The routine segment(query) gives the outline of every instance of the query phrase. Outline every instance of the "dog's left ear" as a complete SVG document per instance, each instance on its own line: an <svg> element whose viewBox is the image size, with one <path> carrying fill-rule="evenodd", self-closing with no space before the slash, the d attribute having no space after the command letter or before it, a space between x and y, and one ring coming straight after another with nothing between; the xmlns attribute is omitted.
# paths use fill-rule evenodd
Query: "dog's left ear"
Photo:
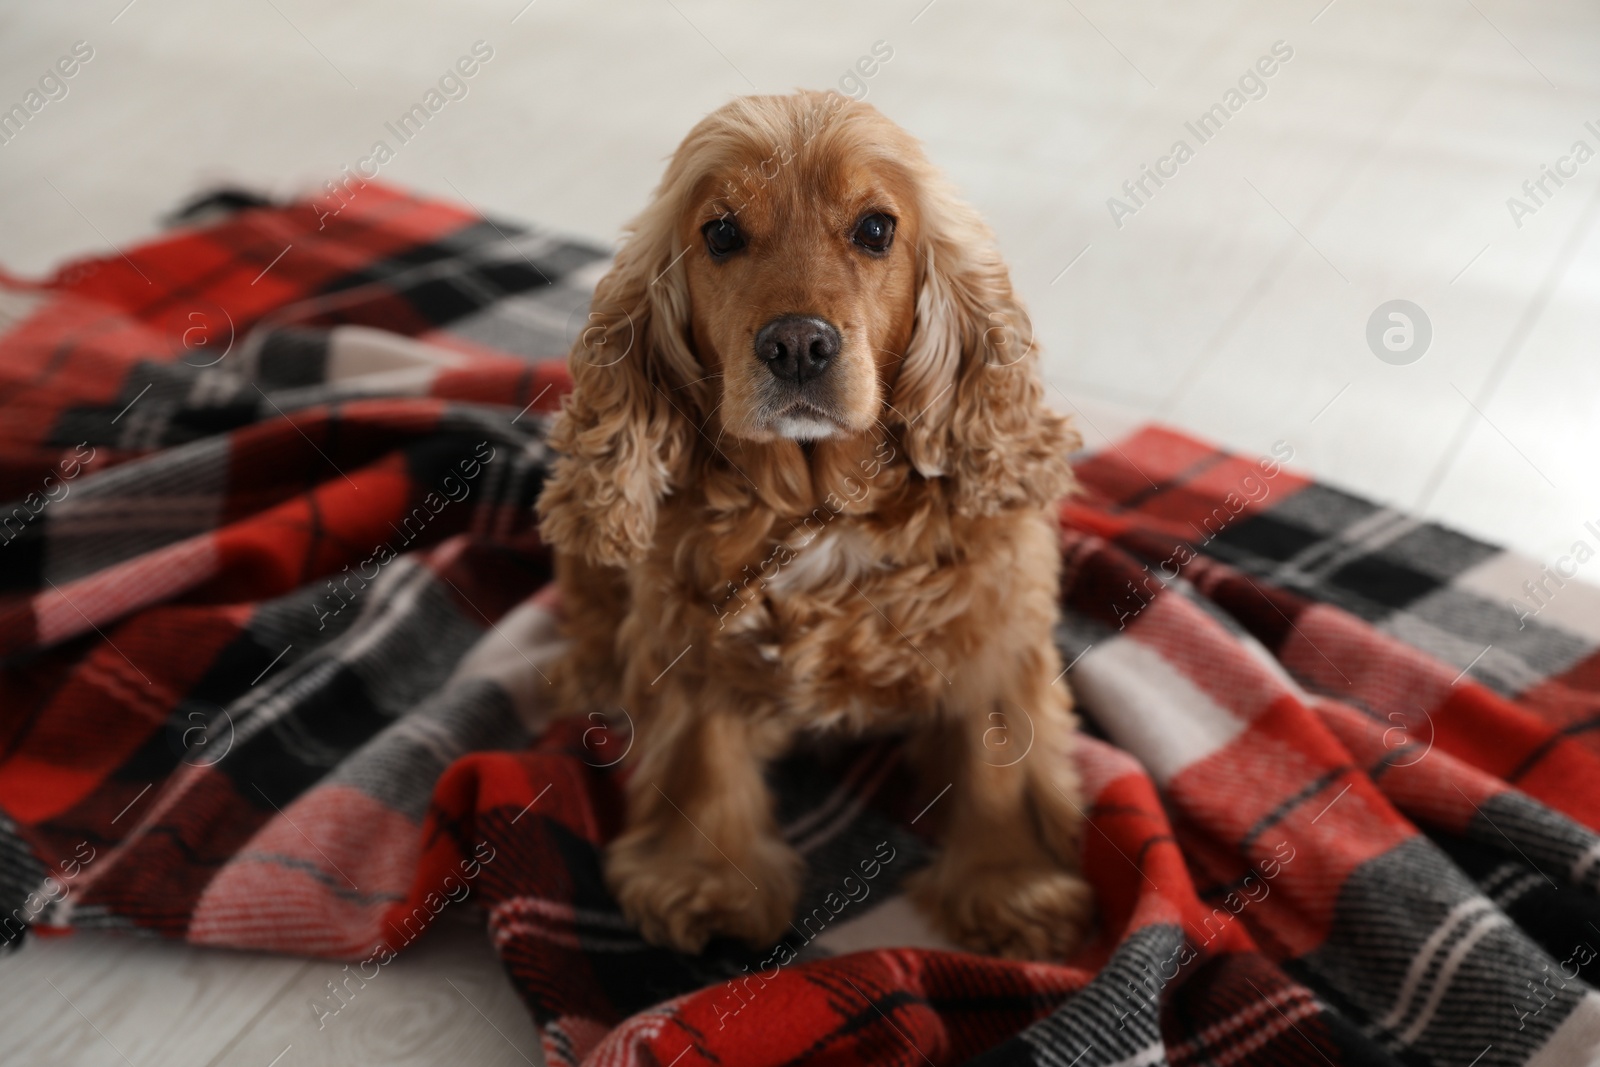
<svg viewBox="0 0 1600 1067"><path fill-rule="evenodd" d="M654 538L659 501L684 481L693 429L680 406L695 403L694 392L672 392L702 376L687 344L688 294L674 245L675 201L659 196L630 226L630 233L613 266L596 288L588 325L575 340L568 361L574 384L548 442L558 452L538 503L541 537L554 547L598 565L622 567L643 558Z"/></svg>
<svg viewBox="0 0 1600 1067"><path fill-rule="evenodd" d="M1065 497L1075 484L1067 456L1082 443L1066 418L1046 405L1031 324L1012 290L1008 271L997 250L992 233L972 209L955 197L936 177L924 184L930 200L923 210L914 331L895 385L894 402L910 464L926 478L943 477L958 513L980 516L1019 506L1046 507Z"/></svg>

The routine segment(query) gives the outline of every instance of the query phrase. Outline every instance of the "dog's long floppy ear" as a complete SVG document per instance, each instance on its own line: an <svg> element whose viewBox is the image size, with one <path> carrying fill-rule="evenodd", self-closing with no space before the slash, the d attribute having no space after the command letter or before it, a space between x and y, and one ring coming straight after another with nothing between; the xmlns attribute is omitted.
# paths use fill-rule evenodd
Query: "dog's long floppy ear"
<svg viewBox="0 0 1600 1067"><path fill-rule="evenodd" d="M990 228L937 175L924 176L915 327L896 382L893 400L910 463L923 477L944 479L958 514L983 515L1018 506L1044 507L1060 501L1075 485L1067 457L1082 442L1067 420L1046 404L1030 323L1014 292Z"/></svg>
<svg viewBox="0 0 1600 1067"><path fill-rule="evenodd" d="M597 285L587 324L574 342L568 361L574 385L549 440L558 453L538 503L542 538L557 549L603 565L622 566L641 558L653 539L659 500L680 482L687 464L693 430L680 408L694 403L695 397L673 390L702 376L692 371L698 364L685 339L689 314L687 285L676 263L676 203L662 193L629 227L630 232L611 269Z"/></svg>

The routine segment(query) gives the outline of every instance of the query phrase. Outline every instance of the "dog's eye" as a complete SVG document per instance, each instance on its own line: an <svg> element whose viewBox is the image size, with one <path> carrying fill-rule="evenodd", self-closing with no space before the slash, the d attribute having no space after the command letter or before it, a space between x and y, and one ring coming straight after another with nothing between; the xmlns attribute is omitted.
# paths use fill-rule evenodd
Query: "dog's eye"
<svg viewBox="0 0 1600 1067"><path fill-rule="evenodd" d="M881 213L872 213L865 216L858 222L853 235L854 242L870 251L879 253L887 251L893 242L895 221L892 217Z"/></svg>
<svg viewBox="0 0 1600 1067"><path fill-rule="evenodd" d="M724 257L744 246L745 240L737 225L727 216L710 221L702 227L702 232L711 255L716 258Z"/></svg>

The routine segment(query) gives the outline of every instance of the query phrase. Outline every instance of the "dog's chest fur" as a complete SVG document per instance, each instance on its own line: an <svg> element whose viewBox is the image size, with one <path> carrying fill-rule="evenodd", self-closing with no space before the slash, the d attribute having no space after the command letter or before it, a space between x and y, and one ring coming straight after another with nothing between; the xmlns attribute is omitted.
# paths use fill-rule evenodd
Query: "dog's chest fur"
<svg viewBox="0 0 1600 1067"><path fill-rule="evenodd" d="M929 709L936 702L954 617L948 608L926 596L953 572L931 560L915 563L892 559L881 532L866 523L842 515L820 530L801 530L774 545L759 566L745 566L719 611L718 638L729 655L771 699L773 711L812 726L863 730L886 726Z"/></svg>
<svg viewBox="0 0 1600 1067"><path fill-rule="evenodd" d="M763 559L740 570L737 581L729 582L727 595L717 614L729 636L748 636L760 640L760 647L767 648L807 627L804 619L826 603L841 611L844 591L859 590L863 583L873 584L879 573L889 569L869 532L847 519L821 531L800 531L773 544ZM769 651L764 658L775 659L775 654Z"/></svg>
<svg viewBox="0 0 1600 1067"><path fill-rule="evenodd" d="M786 566L780 566L765 587L768 597L778 601L816 594L821 589L834 587L841 579L847 583L857 582L873 571L887 567L875 547L872 536L860 526L846 522L815 535L804 534L788 540L785 544L794 557Z"/></svg>

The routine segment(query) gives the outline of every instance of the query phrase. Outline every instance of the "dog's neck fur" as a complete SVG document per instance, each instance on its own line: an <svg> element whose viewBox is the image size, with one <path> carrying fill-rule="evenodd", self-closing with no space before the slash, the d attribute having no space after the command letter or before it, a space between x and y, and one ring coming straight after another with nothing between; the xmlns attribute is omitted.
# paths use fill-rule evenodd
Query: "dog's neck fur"
<svg viewBox="0 0 1600 1067"><path fill-rule="evenodd" d="M872 514L904 488L909 470L898 436L877 425L871 433L806 442L784 440L769 442L731 441L726 437L715 451L706 450L701 470L706 473L721 470L736 488L742 484L759 504L783 519L801 516L831 502L844 501L854 515ZM709 496L707 504L720 511L720 501Z"/></svg>

